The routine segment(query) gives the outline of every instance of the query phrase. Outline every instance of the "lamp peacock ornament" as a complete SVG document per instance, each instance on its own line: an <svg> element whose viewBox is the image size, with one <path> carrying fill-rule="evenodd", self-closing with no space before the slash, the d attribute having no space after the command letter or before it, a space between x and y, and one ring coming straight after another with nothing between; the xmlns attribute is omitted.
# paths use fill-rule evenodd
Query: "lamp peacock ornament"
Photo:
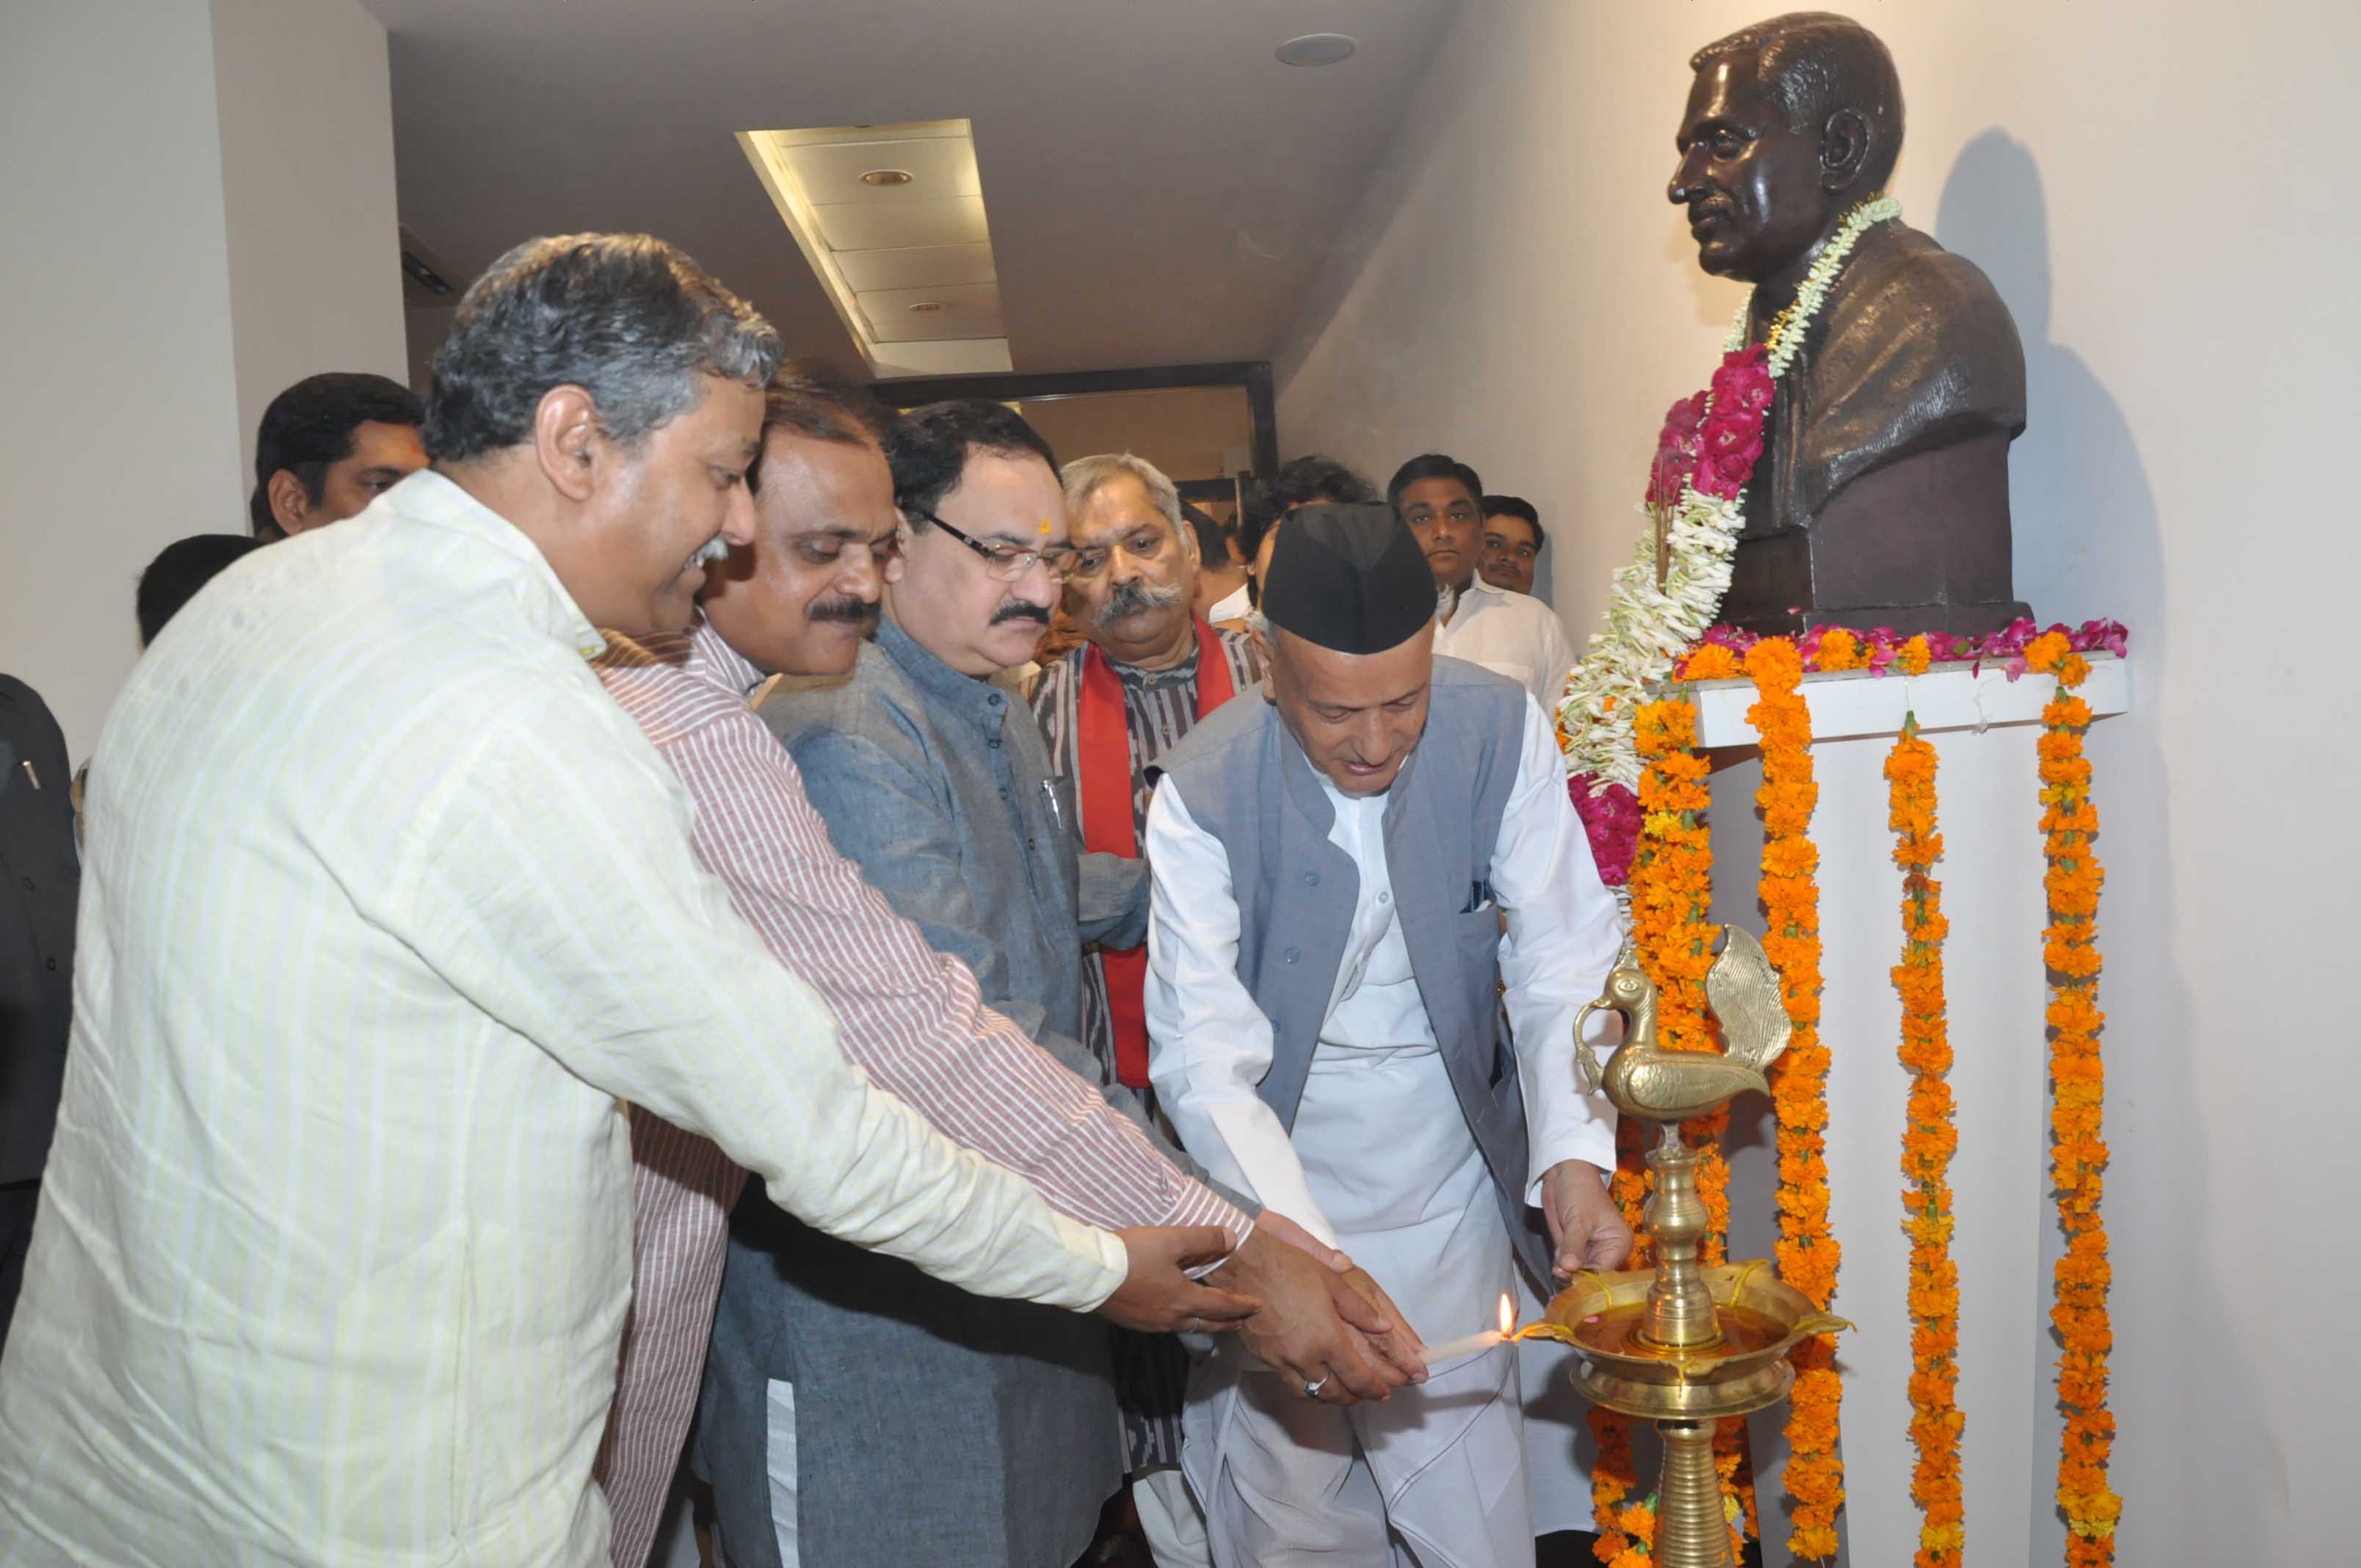
<svg viewBox="0 0 2361 1568"><path fill-rule="evenodd" d="M1650 1559L1659 1568L1730 1568L1733 1561L1712 1450L1715 1421L1778 1403L1794 1381L1785 1352L1806 1338L1849 1326L1779 1280L1766 1259L1702 1268L1697 1256L1708 1219L1694 1181L1697 1153L1683 1143L1680 1124L1716 1110L1742 1091L1769 1092L1764 1072L1786 1047L1792 1033L1776 972L1757 939L1740 927L1724 927L1721 948L1706 978L1707 1000L1725 1049L1667 1051L1657 1043L1655 988L1628 952L1609 975L1603 997L1585 1007L1576 1022L1576 1065L1587 1091L1603 1091L1622 1114L1661 1124L1658 1144L1647 1157L1656 1183L1642 1217L1657 1259L1653 1270L1578 1274L1552 1302L1545 1321L1524 1331L1574 1344L1581 1361L1574 1381L1592 1402L1655 1422L1665 1447ZM1617 1012L1624 1020L1623 1038L1602 1068L1582 1032L1596 1012Z"/></svg>

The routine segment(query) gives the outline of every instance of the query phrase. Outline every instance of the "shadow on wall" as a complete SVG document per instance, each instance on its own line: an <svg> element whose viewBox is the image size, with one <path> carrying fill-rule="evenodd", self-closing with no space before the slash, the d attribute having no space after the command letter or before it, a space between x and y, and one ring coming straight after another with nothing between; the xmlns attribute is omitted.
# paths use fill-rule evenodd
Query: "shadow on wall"
<svg viewBox="0 0 2361 1568"><path fill-rule="evenodd" d="M1946 181L1934 231L1940 243L1982 265L2015 313L2028 361L2028 427L2011 453L2015 587L2043 622L2112 616L2132 628L2136 710L2094 727L2089 745L2103 828L2097 848L2110 876L2102 914L2103 1003L2111 1019L2103 1042L2110 1065L2108 1213L2114 1262L2116 1487L2137 1475L2172 1473L2141 1453L2187 1440L2179 1428L2188 1410L2205 1410L2210 1448L2276 1456L2229 1308L2201 1261L2224 1218L2209 1211L2205 1128L2193 1069L2192 999L2172 963L2172 836L2158 699L2171 676L2160 521L2135 437L2117 401L2074 348L2055 340L2048 214L2040 170L2027 146L1994 128L1967 144ZM2126 1497L2120 1561L2175 1561L2223 1529L2202 1497ZM2061 1417L2053 1416L2048 1447L2037 1450L2030 1486L2035 1561L2059 1561L2066 1531L2053 1497ZM2053 1266L2063 1246L2053 1212L2041 1215L2045 1264ZM1964 1381L1971 1442L1974 1424L1971 1377ZM2046 1336L2054 1364L2056 1337L2044 1322L2028 1330ZM2040 1397L2054 1410L2054 1383Z"/></svg>

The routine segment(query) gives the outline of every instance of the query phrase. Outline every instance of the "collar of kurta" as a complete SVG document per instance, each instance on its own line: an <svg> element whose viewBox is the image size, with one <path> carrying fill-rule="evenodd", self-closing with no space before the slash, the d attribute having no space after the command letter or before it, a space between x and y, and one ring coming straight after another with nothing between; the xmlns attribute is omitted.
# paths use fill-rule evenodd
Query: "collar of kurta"
<svg viewBox="0 0 2361 1568"><path fill-rule="evenodd" d="M1090 666L1089 654L1093 652L1125 685L1146 690L1156 690L1193 684L1204 661L1203 649L1211 638L1207 623L1201 619L1195 621L1196 637L1184 659L1167 668L1152 670L1115 661L1090 643L1075 652L1086 678ZM1221 655L1217 643L1213 652L1217 660Z"/></svg>
<svg viewBox="0 0 2361 1568"><path fill-rule="evenodd" d="M888 613L879 620L874 647L901 671L931 708L959 716L988 734L998 734L1008 709L1009 694L994 683L972 677L953 669L913 640Z"/></svg>
<svg viewBox="0 0 2361 1568"><path fill-rule="evenodd" d="M1488 583L1478 571L1467 587L1458 590L1451 604L1451 620L1446 623L1438 620L1438 630L1444 630L1460 622L1461 618L1479 607L1479 596L1496 600L1507 598L1510 591Z"/></svg>
<svg viewBox="0 0 2361 1568"><path fill-rule="evenodd" d="M700 612L689 634L690 653L688 666L691 672L743 695L752 693L768 678L729 642Z"/></svg>
<svg viewBox="0 0 2361 1568"><path fill-rule="evenodd" d="M520 600L536 624L574 648L585 660L597 658L606 651L606 641L580 609L531 538L442 473L431 468L416 471L386 492L379 502L400 516L480 539L518 560Z"/></svg>
<svg viewBox="0 0 2361 1568"><path fill-rule="evenodd" d="M699 609L688 630L681 633L631 637L609 629L602 631L608 646L598 663L623 667L672 666L698 680L744 696L762 685L766 677L726 641Z"/></svg>

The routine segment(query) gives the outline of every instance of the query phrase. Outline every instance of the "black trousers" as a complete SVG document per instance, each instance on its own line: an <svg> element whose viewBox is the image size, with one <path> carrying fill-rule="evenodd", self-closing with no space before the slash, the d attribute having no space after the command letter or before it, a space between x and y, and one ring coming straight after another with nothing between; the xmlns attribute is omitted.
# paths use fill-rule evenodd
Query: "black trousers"
<svg viewBox="0 0 2361 1568"><path fill-rule="evenodd" d="M5 1346L10 1321L21 1285L39 1191L38 1180L0 1186L0 1346Z"/></svg>

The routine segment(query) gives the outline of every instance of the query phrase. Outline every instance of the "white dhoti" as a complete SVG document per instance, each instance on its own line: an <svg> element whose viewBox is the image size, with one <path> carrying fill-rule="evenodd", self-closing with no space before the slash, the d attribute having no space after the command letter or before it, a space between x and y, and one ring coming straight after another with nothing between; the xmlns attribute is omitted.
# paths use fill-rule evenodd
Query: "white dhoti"
<svg viewBox="0 0 2361 1568"><path fill-rule="evenodd" d="M1195 1369L1184 1421L1184 1466L1205 1508L1215 1562L1223 1568L1414 1564L1419 1568L1529 1568L1534 1560L1516 1350L1506 1346L1437 1370L1426 1385L1397 1390L1389 1400L1340 1408L1306 1401L1276 1372L1243 1370L1231 1345ZM1460 1112L1421 1005L1397 926L1377 943L1362 974L1348 974L1300 1100L1291 1140L1311 1192L1344 1249L1383 1287L1422 1337L1442 1342L1496 1323L1500 1296L1515 1291L1511 1249L1486 1167Z"/></svg>
<svg viewBox="0 0 2361 1568"><path fill-rule="evenodd" d="M1522 1429L1512 1347L1499 1347L1436 1373L1425 1386L1400 1389L1387 1401L1343 1408L1305 1400L1276 1373L1238 1370L1232 1356L1203 1364L1184 1420L1185 1461L1205 1506L1214 1563L1224 1568L1529 1568L1534 1561L1533 1533L1522 1471Z"/></svg>
<svg viewBox="0 0 2361 1568"><path fill-rule="evenodd" d="M1246 930L1276 906L1259 861L1245 861L1193 815L1182 768L1157 790L1143 840L1154 879L1146 1006L1155 1087L1187 1146L1212 1172L1352 1254L1423 1339L1438 1343L1495 1326L1502 1295L1519 1296L1510 1232L1425 1008L1397 908L1384 823L1403 793L1347 796L1322 779L1334 815L1326 835L1356 872L1350 925L1308 1063L1291 1022L1287 1061L1305 1075L1290 1124L1261 1095L1278 1058L1277 1008L1303 1018L1302 990L1318 979L1280 973L1307 955L1278 931ZM1227 1345L1193 1371L1183 1424L1183 1468L1206 1509L1214 1562L1222 1568L1532 1568L1535 1550L1521 1346L1436 1368L1428 1384L1349 1409L1307 1402L1275 1372L1241 1370L1241 1352ZM1576 1090L1572 1059L1576 1018L1612 961L1620 931L1568 797L1551 722L1528 702L1515 778L1491 855L1468 884L1426 862L1412 868L1415 896L1431 908L1466 885L1468 899L1437 976L1496 952L1525 1102L1530 1168L1506 1174L1532 1199L1543 1171L1563 1159L1612 1162L1612 1109ZM1536 1449L1552 1526L1587 1515L1576 1411L1547 1427ZM1234 837L1246 832L1237 801L1269 799L1257 786L1218 795L1206 779L1208 817ZM1256 829L1266 845L1301 832L1305 803L1290 784L1289 805ZM1334 862L1298 857L1283 873L1314 889ZM1249 945L1270 967L1249 991L1240 963ZM1547 1358L1534 1358L1535 1392L1559 1399ZM1235 751L1233 773L1257 778L1263 752Z"/></svg>

